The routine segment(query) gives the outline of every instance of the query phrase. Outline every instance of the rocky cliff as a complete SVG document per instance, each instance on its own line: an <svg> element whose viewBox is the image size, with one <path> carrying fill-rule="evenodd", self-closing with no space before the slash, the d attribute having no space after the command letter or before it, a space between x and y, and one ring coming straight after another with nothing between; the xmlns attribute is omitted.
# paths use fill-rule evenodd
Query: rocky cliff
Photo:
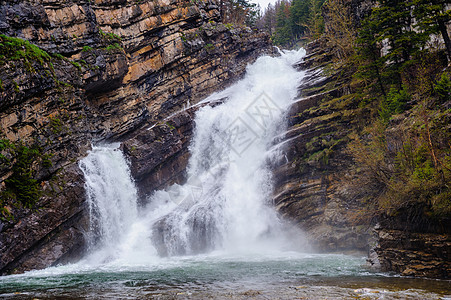
<svg viewBox="0 0 451 300"><path fill-rule="evenodd" d="M130 157L142 197L151 189L183 178L182 171L186 165L187 145L192 128L190 120L193 109L177 114L173 114L197 102L208 94L227 86L242 75L247 64L263 53L272 54L274 50L267 35L220 22L218 4L215 0L184 1L124 1L120 0L66 1L41 0L37 1L0 1L0 95L1 149L2 220L0 224L0 274L14 273L78 259L83 252L84 246L83 233L88 223L84 198L83 179L77 163L88 151L92 142L107 140L123 141L125 151Z"/></svg>
<svg viewBox="0 0 451 300"><path fill-rule="evenodd" d="M354 189L343 178L348 177L352 162L346 150L346 137L355 126L361 121L353 110L352 99L346 99L349 89L348 83L340 77L340 70L327 72L323 69L330 63L331 55L318 41L307 46L308 54L297 67L306 71L304 79L299 88L300 94L289 110L289 127L282 142L286 151L286 162L275 169L276 187L274 201L278 210L289 219L305 230L316 250L325 252L358 250L368 251L372 236L369 222L356 221L361 206Z"/></svg>
<svg viewBox="0 0 451 300"><path fill-rule="evenodd" d="M0 231L0 274L8 274L77 260L85 249L83 233L88 225L82 175L78 167L78 160L86 155L92 142L121 141L124 153L128 156L141 201L153 190L175 182L183 182L188 158L188 146L193 130L192 117L203 97L230 84L244 73L245 66L261 54L275 54L267 35L221 22L217 1L145 1L101 0L60 2L51 0L31 1L0 1L0 121L1 127L0 148L1 212ZM322 251L372 250L372 262L385 270L392 270L407 275L449 277L450 245L449 231L432 229L423 231L401 222L399 218L379 220L366 218L362 199L373 199L348 150L349 134L366 126L371 112L361 106L351 92L353 87L348 75L329 66L334 53L322 43L311 43L308 48L308 55L298 67L306 71L306 76L299 90L299 95L289 112L289 127L279 146L285 149L286 159L274 168L275 180L274 202L279 212L305 230L316 249ZM357 23L363 16L371 1L350 1ZM382 224L374 228L377 220Z"/></svg>
<svg viewBox="0 0 451 300"><path fill-rule="evenodd" d="M451 240L449 222L440 222L423 213L427 208L420 205L399 209L393 214L375 214L372 209L379 192L379 188L351 154L350 147L353 135L363 134L362 130L373 118L369 109L359 105L359 99L351 92L353 88L351 78L343 73L343 69L330 67L332 63L332 54L322 40L308 45L306 58L297 66L306 72L305 78L299 89L301 93L289 111L289 128L279 145L285 149L286 160L275 169L276 184L274 198L274 202L280 213L304 230L316 250L326 252L358 250L369 254L369 267L377 270L392 271L407 276L413 276L437 278L449 278L451 261ZM387 130L395 134L403 125L399 117Z"/></svg>
<svg viewBox="0 0 451 300"><path fill-rule="evenodd" d="M304 229L317 248L322 251L340 251L354 249L368 251L370 266L378 270L396 272L403 275L438 278L450 278L451 251L449 217L446 217L447 206L442 207L443 216L433 211L431 201L424 201L421 195L421 189L413 190L403 204L398 206L388 203L389 210L378 205L379 197L384 191L384 187L368 167L380 153L360 151L362 147L356 147L355 140L364 141L374 136L374 131L364 131L379 118L378 106L363 105L360 82L353 77L356 67L347 68L340 53L323 38L308 45L306 57L299 67L306 71L306 79L300 88L300 96L290 110L290 126L282 143L286 146L287 161L276 169L276 185L275 202L280 212ZM381 130L385 151L380 162L391 156L388 173L392 177L396 166L396 145L404 138L409 129L428 122L426 117L415 119L415 109L393 117ZM353 26L359 22L371 7L371 1L347 1L350 14L353 18ZM436 131L447 130L449 122L449 97L447 101L434 103L435 114L448 121L437 121ZM430 185L424 187L430 194L438 192ZM415 101L425 101L420 97L408 104L415 108ZM433 136L434 143L440 144L440 137ZM323 11L327 27L328 17L328 11ZM446 68L446 58L444 65L429 67ZM333 32L334 37L341 37L341 33ZM414 86L414 92L420 88Z"/></svg>

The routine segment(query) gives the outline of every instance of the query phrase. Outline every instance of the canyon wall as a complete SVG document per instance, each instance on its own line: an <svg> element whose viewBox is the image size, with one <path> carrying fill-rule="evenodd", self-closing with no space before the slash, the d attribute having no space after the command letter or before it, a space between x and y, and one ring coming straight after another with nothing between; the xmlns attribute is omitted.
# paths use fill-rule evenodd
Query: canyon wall
<svg viewBox="0 0 451 300"><path fill-rule="evenodd" d="M178 1L165 0L149 1L98 0L74 1L17 1L0 1L0 67L0 122L1 126L0 161L1 196L4 205L0 225L0 274L8 274L78 260L86 249L83 235L88 225L83 176L77 162L88 153L92 143L118 141L130 162L132 173L137 184L141 203L154 190L185 179L184 171L189 157L188 148L194 125L192 118L202 98L229 85L243 75L247 64L263 54L276 55L267 35L245 28L222 23L216 0ZM336 70L326 69L332 58L331 50L318 42L308 45L308 56L297 67L306 71L306 76L299 89L299 95L288 113L288 129L282 141L286 157L274 170L275 185L274 202L279 213L305 230L315 249L322 252L358 250L370 252L373 265L407 275L449 277L450 232L422 232L397 220L379 220L381 225L374 227L377 220L364 219L362 200L373 196L362 180L347 149L347 137L351 130L367 125L366 113L350 95L351 83ZM11 189L11 178L23 178L20 167L25 160L31 166L30 173L39 189L39 200L32 205L21 204L14 198L20 190ZM371 7L371 1L350 1L357 23Z"/></svg>
<svg viewBox="0 0 451 300"><path fill-rule="evenodd" d="M345 110L340 112L337 107L321 105L327 100L338 99L347 93L348 89L347 83L339 78L339 73L324 74L324 67L330 63L331 55L318 43L311 43L307 48L307 55L297 67L307 72L305 77L299 88L299 96L291 107L288 116L289 127L281 143L285 146L286 161L275 169L275 186L274 201L277 209L282 215L291 220L306 232L314 249L321 252L356 251L367 252L374 239L369 222L355 221L362 204L358 200L360 196L352 185L349 173L352 164L352 160L346 150L345 138L356 123L362 121Z"/></svg>
<svg viewBox="0 0 451 300"><path fill-rule="evenodd" d="M0 38L2 45L0 60L0 114L3 162L0 167L3 206L0 228L0 273L5 274L45 267L78 259L85 249L83 234L88 224L82 174L78 167L78 160L86 155L92 142L109 141L124 141L124 151L129 155L142 197L151 190L146 185L150 182L156 187L182 179L187 155L187 145L192 127L189 110L170 121L164 121L167 117L197 102L208 94L226 87L243 74L247 64L253 62L259 55L276 53L266 34L255 32L248 28L221 23L217 1L126 1L118 0L64 1L43 0L39 1L0 1ZM19 203L17 196L21 190L17 182L10 179L24 176L37 186L39 197L37 203ZM19 167L24 159L30 163L31 169L21 173Z"/></svg>
<svg viewBox="0 0 451 300"><path fill-rule="evenodd" d="M391 211L378 207L379 197L384 190L377 182L374 174L363 168L361 161L371 161L378 153L357 153L353 141L369 139L372 132L364 131L379 117L378 109L362 103L362 96L357 92L361 83L345 65L342 58L326 39L322 38L307 45L307 55L299 67L307 72L307 76L300 88L300 94L289 113L289 127L282 142L285 146L287 161L275 170L276 180L275 203L278 210L286 217L305 230L313 244L319 251L335 251L358 250L368 252L368 266L377 270L396 272L403 275L446 279L450 277L451 255L451 236L449 218L438 218L431 213L431 204L421 200L420 194L412 193L405 205ZM384 130L387 137L384 144L387 149L394 149L402 134L415 123L414 114L408 111L390 119ZM354 0L347 3L353 26L357 25L374 5L372 1ZM323 11L327 31L329 18L327 9ZM340 37L341 33L331 28L329 33ZM441 106L446 110L450 104L449 100ZM356 71L355 65L351 70ZM390 166L395 169L395 164Z"/></svg>

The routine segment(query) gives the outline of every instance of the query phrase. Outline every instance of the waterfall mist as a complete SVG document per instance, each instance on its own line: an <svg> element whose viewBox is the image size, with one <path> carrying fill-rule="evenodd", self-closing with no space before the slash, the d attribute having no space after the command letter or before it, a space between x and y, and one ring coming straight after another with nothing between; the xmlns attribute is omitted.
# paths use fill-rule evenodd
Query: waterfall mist
<svg viewBox="0 0 451 300"><path fill-rule="evenodd" d="M195 114L195 130L189 150L191 155L187 170L187 182L182 185L175 184L164 190L156 191L149 197L147 206L137 210L137 193L126 162L119 150L111 146L96 146L80 164L86 179L86 188L91 217L90 245L97 244L98 251L90 256L95 260L141 261L160 256L189 255L219 251L230 253L251 253L298 249L303 243L302 234L280 218L272 204L272 179L271 166L284 157L279 147L272 147L285 128L285 112L296 96L298 84L303 74L293 68L293 64L302 58L304 50L283 52L280 57L261 57L253 64L248 67L244 78L222 92L213 94L203 101L207 102L223 98L228 99L222 104L214 107L204 106Z"/></svg>

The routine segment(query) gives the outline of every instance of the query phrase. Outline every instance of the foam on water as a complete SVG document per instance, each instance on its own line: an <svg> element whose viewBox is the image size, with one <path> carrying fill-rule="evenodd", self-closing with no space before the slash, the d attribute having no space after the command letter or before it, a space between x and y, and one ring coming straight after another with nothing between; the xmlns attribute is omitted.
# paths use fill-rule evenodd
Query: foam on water
<svg viewBox="0 0 451 300"><path fill-rule="evenodd" d="M97 265L107 263L118 265L133 265L148 264L160 260L160 256L189 255L219 251L226 253L260 253L284 250L294 246L293 240L297 241L297 245L302 244L302 234L289 228L278 216L271 204L272 187L271 164L284 155L279 151L268 151L273 144L274 138L282 133L285 127L284 114L296 95L298 84L304 74L294 69L292 65L301 59L305 50L284 52L280 57L261 57L253 64L248 67L245 77L230 88L210 96L205 101L228 98L223 104L214 107L204 106L195 115L195 130L189 151L191 155L187 169L188 179L185 185L174 185L165 190L155 191L148 200L149 204L138 212L136 188L132 182L126 161L116 146L95 146L88 156L79 163L84 173L92 226L89 235L91 254L80 263Z"/></svg>
<svg viewBox="0 0 451 300"><path fill-rule="evenodd" d="M336 254L316 254L301 252L306 249L302 233L292 228L278 217L271 202L273 192L271 166L280 159L285 159L282 146L274 147L274 142L285 130L285 113L296 94L296 88L303 75L292 67L304 54L304 50L285 52L278 58L262 57L248 67L246 75L242 80L224 91L211 95L204 102L227 98L223 104L213 107L205 106L198 111L195 118L195 132L189 149L191 156L187 170L188 180L183 186L175 184L165 190L155 191L144 208L137 205L137 192L126 160L117 145L95 146L86 158L79 163L85 176L91 226L87 236L90 248L87 256L79 262L16 275L0 277L0 296L11 298L100 298L104 299L159 298L176 298L181 295L194 299L211 298L220 299L241 298L256 295L260 298L297 298L346 299L364 297L370 299L426 299L449 298L449 282L390 277L386 274L374 274L362 267L366 258Z"/></svg>

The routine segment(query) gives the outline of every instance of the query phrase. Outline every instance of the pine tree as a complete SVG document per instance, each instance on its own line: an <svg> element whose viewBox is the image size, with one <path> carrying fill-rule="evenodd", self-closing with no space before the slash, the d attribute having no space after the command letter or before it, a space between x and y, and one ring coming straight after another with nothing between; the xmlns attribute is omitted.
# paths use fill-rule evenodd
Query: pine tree
<svg viewBox="0 0 451 300"><path fill-rule="evenodd" d="M451 19L451 10L447 9L449 5L449 1L443 0L414 0L414 15L417 20L418 24L415 26L429 36L431 34L441 34L447 51L448 60L451 61L451 41L447 31L447 25Z"/></svg>
<svg viewBox="0 0 451 300"><path fill-rule="evenodd" d="M292 4L290 9L291 15L290 21L292 30L297 38L308 33L309 28L308 27L309 15L311 10L309 6L309 1L305 0L292 0Z"/></svg>
<svg viewBox="0 0 451 300"><path fill-rule="evenodd" d="M413 1L391 0L379 0L379 6L373 9L371 14L363 23L362 29L359 33L358 44L360 58L363 65L361 68L363 77L376 78L381 93L386 97L386 90L395 85L398 90L402 89L402 82L401 73L406 65L412 62L412 58L421 50L424 49L426 43L429 38L428 34L424 32L414 30L414 22L413 15L414 5Z"/></svg>
<svg viewBox="0 0 451 300"><path fill-rule="evenodd" d="M288 2L282 1L279 8L276 12L276 25L275 40L276 44L285 45L289 45L292 40L293 40L293 36L290 24L290 3Z"/></svg>

